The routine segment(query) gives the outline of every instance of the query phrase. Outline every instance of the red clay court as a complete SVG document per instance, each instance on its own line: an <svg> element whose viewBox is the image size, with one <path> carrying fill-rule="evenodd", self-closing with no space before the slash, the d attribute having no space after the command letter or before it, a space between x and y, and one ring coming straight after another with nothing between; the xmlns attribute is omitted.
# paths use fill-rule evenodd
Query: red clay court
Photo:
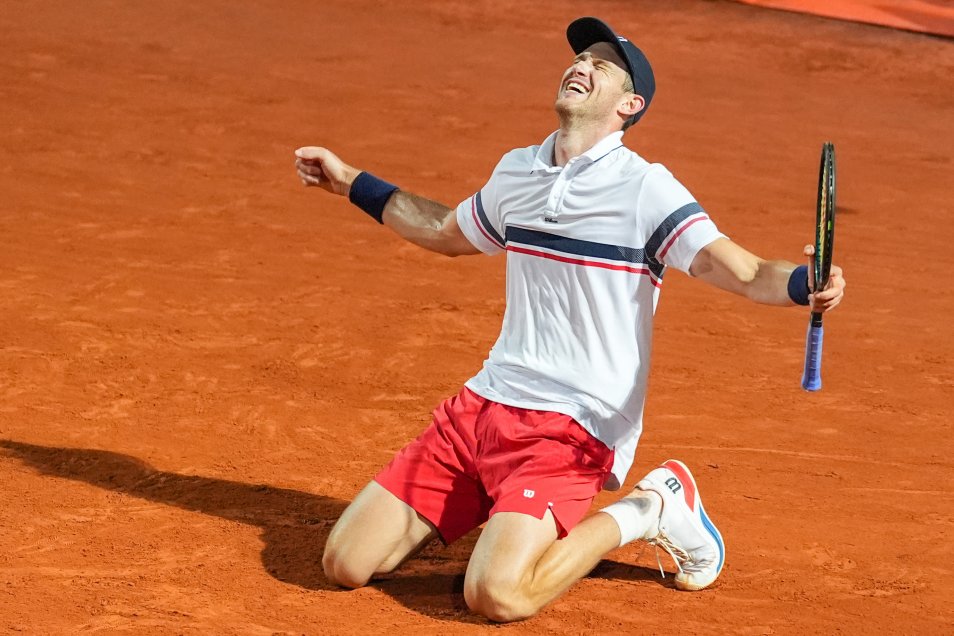
<svg viewBox="0 0 954 636"><path fill-rule="evenodd" d="M501 629L517 634L944 634L954 630L954 446L950 410L954 400L952 173L954 166L954 43L951 39L734 3L695 0L508 3L481 0L403 3L141 2L18 2L0 20L0 631L36 634L476 634ZM482 185L503 151L539 142L557 126L551 106L560 75L572 57L562 32L580 12L601 17L639 43L654 62L659 88L648 115L625 138L628 146L673 170L729 236L763 256L796 259L811 238L819 145L833 140L839 157L839 231L834 252L849 281L847 300L826 322L824 389L811 395L799 388L807 312L756 307L670 271L660 301L645 432L627 488L656 463L675 455L691 466L727 545L727 565L716 588L695 594L678 592L658 574L651 549L620 548L558 602L527 622L498 628L467 612L460 589L475 532L449 548L433 546L399 573L352 593L328 586L319 566L324 539L345 504L394 452L426 426L431 409L477 370L497 335L503 310L504 258L443 259L404 243L341 200L300 187L291 153L300 145L325 144L347 160L424 195L455 205Z"/></svg>

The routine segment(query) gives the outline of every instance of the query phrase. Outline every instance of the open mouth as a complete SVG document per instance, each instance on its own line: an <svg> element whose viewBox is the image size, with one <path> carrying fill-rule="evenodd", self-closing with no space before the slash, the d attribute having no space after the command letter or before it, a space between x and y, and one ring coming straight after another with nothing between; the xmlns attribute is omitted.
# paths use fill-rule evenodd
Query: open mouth
<svg viewBox="0 0 954 636"><path fill-rule="evenodd" d="M588 94L590 91L589 87L577 80L572 80L572 79L566 82L564 90L565 93L572 93L584 95Z"/></svg>

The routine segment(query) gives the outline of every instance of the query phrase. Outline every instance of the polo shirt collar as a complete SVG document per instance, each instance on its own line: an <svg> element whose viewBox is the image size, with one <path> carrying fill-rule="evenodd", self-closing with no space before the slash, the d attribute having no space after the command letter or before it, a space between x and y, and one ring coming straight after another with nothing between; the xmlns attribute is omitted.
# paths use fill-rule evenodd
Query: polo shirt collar
<svg viewBox="0 0 954 636"><path fill-rule="evenodd" d="M546 138L537 151L533 161L532 172L541 170L551 172L559 171L563 169L553 164L555 142L559 131L555 131ZM598 142L591 148L580 156L590 163L597 161L612 151L622 146L623 131L617 131L608 135Z"/></svg>

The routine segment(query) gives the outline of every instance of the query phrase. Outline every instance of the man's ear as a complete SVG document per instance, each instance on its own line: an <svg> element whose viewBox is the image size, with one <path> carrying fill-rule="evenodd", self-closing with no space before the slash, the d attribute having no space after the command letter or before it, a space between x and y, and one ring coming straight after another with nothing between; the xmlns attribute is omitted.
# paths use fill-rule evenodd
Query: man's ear
<svg viewBox="0 0 954 636"><path fill-rule="evenodd" d="M633 93L629 93L621 103L618 112L624 119L628 119L645 108L645 100L640 95Z"/></svg>

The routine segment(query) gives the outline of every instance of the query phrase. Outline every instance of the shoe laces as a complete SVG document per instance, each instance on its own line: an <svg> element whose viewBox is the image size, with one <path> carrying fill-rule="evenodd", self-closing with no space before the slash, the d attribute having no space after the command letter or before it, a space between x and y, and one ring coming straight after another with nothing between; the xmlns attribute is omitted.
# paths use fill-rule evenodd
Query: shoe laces
<svg viewBox="0 0 954 636"><path fill-rule="evenodd" d="M673 560L680 574L685 573L681 564L690 562L689 554L682 548L674 544L664 535L661 534L647 542L655 548L654 552L662 579L665 579L665 572L660 558L659 547L663 548Z"/></svg>

